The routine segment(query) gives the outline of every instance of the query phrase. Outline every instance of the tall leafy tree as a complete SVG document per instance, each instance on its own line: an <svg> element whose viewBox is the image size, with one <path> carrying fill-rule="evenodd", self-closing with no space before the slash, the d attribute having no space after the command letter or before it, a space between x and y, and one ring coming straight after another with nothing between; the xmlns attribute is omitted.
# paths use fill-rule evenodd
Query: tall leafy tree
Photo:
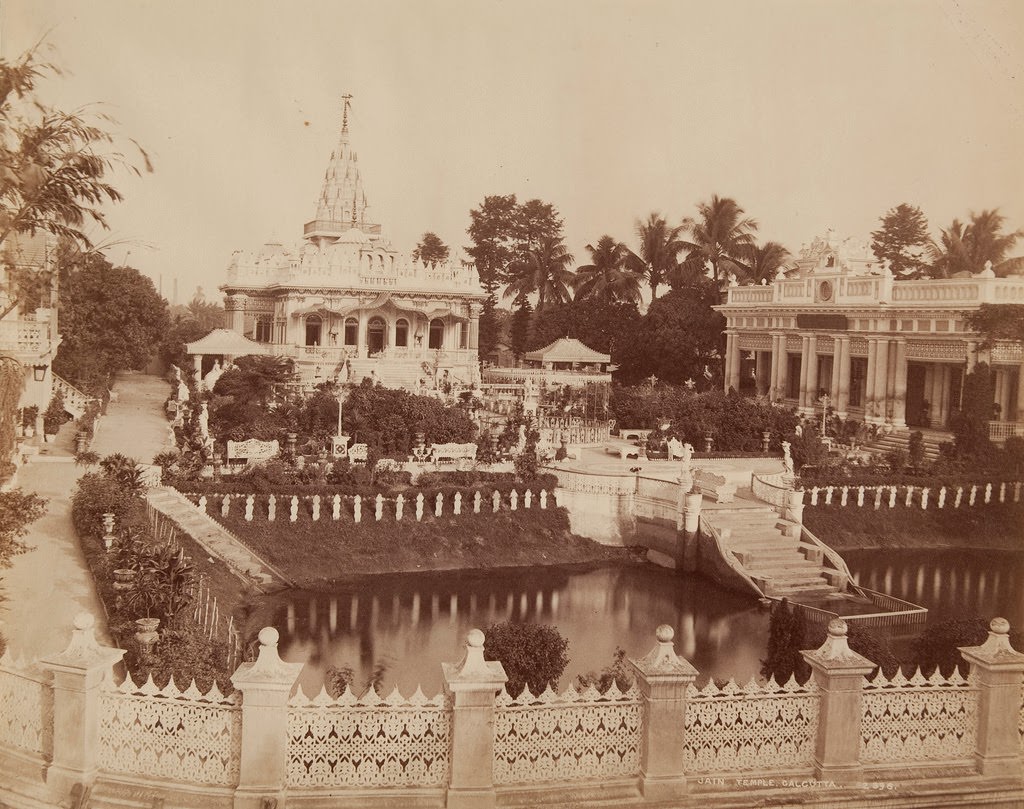
<svg viewBox="0 0 1024 809"><path fill-rule="evenodd" d="M497 306L497 291L505 280L515 255L516 230L515 223L518 206L516 196L512 194L503 196L487 196L479 207L470 211L471 222L467 232L473 243L465 249L474 262L487 297L484 302L479 325L479 350L481 355L487 355L493 350L499 336L495 313Z"/></svg>
<svg viewBox="0 0 1024 809"><path fill-rule="evenodd" d="M530 337L531 325L533 310L528 298L523 298L512 314L510 330L511 348L514 355L519 358L526 350Z"/></svg>
<svg viewBox="0 0 1024 809"><path fill-rule="evenodd" d="M931 244L929 249L932 276L949 277L959 272L979 273L990 263L997 274L1007 274L1016 260L1006 260L1006 256L1020 238L1024 236L1024 230L1019 229L1008 233L1003 232L1006 220L996 209L970 213L970 219L966 224L955 218L950 226L941 230L939 241Z"/></svg>
<svg viewBox="0 0 1024 809"><path fill-rule="evenodd" d="M704 268L709 269L717 286L732 272L738 271L737 262L755 243L755 234L759 225L755 219L744 216L745 210L732 198L713 195L710 200L698 204L698 217L684 219L683 226L690 238L681 243L688 253L685 263L691 272Z"/></svg>
<svg viewBox="0 0 1024 809"><path fill-rule="evenodd" d="M632 254L628 259L628 267L643 276L650 286L653 300L657 298L658 287L667 282L678 267L678 257L683 247L681 236L683 230L682 226L671 227L660 213L652 211L645 220L637 220L635 224L636 235L639 242L639 252Z"/></svg>
<svg viewBox="0 0 1024 809"><path fill-rule="evenodd" d="M448 260L450 253L449 247L433 232L425 232L412 253L414 260L429 264L442 263Z"/></svg>
<svg viewBox="0 0 1024 809"><path fill-rule="evenodd" d="M591 263L577 267L574 283L576 298L596 297L608 303L618 300L639 303L641 275L628 267L630 252L626 245L617 241L611 235L603 235L595 246L589 244L585 246L591 257Z"/></svg>
<svg viewBox="0 0 1024 809"><path fill-rule="evenodd" d="M644 316L632 331L631 339L622 347L617 362L621 365L617 377L624 383L636 383L653 375L670 384L680 384L691 378L696 381L704 378L706 368L709 374L717 374L720 364L724 318L710 307L718 303L718 290L713 284L705 283L698 286L674 290L652 302Z"/></svg>
<svg viewBox="0 0 1024 809"><path fill-rule="evenodd" d="M63 338L53 365L55 373L86 389L98 391L108 384L116 370L143 369L159 348L169 327L167 303L157 292L152 280L129 266L114 267L101 255L94 253L79 253L60 288L60 319Z"/></svg>
<svg viewBox="0 0 1024 809"><path fill-rule="evenodd" d="M523 263L516 276L507 287L505 296L520 302L531 294L537 294L538 299L537 310L543 310L546 303L561 303L570 299L574 275L570 268L573 258L560 236L544 236L537 245L529 250Z"/></svg>
<svg viewBox="0 0 1024 809"><path fill-rule="evenodd" d="M773 241L768 241L761 245L750 245L740 251L740 257L733 261L739 268L742 279L759 285L762 281L770 282L775 278L779 270L784 267L790 255L789 251L780 243Z"/></svg>
<svg viewBox="0 0 1024 809"><path fill-rule="evenodd" d="M928 222L920 208L902 203L887 212L881 219L881 227L872 233L871 247L874 254L880 261L887 261L895 277L910 278L918 278L927 273L927 264L924 259L930 240L928 233Z"/></svg>

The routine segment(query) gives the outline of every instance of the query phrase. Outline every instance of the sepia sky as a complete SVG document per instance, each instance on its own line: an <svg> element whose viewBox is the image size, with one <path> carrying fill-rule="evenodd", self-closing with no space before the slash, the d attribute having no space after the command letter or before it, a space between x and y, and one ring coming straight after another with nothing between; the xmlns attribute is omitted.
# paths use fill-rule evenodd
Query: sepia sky
<svg viewBox="0 0 1024 809"><path fill-rule="evenodd" d="M326 162L337 137L342 93L354 94L352 132L372 213L398 249L411 250L420 234L431 229L452 245L465 245L469 211L490 194L512 193L553 203L564 216L567 243L582 264L586 245L608 232L634 246L633 220L657 209L676 222L713 193L735 197L761 224L761 238L779 240L794 252L830 225L843 235L866 237L884 211L902 201L921 206L936 231L969 211L1000 206L1013 227L1024 227L1024 4L1016 0L751 0L715 3L656 0L261 2L257 0L2 0L2 53L9 59L44 37L69 75L42 87L44 99L69 107L98 101L152 155L155 173L119 181L126 200L110 210L109 257L145 270L171 298L177 276L180 301L200 285L214 298L233 249L257 247L269 238L298 241L303 222L311 218Z"/></svg>

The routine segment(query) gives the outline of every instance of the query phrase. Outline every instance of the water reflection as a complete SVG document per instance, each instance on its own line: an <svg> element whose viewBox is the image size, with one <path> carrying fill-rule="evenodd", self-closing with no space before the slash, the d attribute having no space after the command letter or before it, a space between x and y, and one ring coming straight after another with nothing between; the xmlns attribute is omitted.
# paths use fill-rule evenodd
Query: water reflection
<svg viewBox="0 0 1024 809"><path fill-rule="evenodd" d="M618 645L633 657L646 653L654 642L654 627L666 622L676 629L676 649L704 673L719 678L748 679L757 673L767 637L767 617L753 599L727 591L704 579L647 566L590 568L555 567L477 572L451 572L368 576L329 593L285 592L266 599L249 622L250 631L272 623L282 632L281 653L287 660L307 662L299 681L308 694L318 690L327 666L351 666L362 683L378 665L386 666L385 686L396 684L408 694L420 683L429 695L440 689L440 662L459 660L467 630L503 620L553 623L570 640L568 676L608 666ZM856 579L863 585L929 607L929 621L973 615L1007 617L1015 627L1024 627L1024 554L1007 552L920 551L864 551L843 553Z"/></svg>
<svg viewBox="0 0 1024 809"><path fill-rule="evenodd" d="M684 577L656 567L579 569L562 567L530 570L409 574L368 577L328 594L288 592L266 599L249 626L272 624L281 631L281 653L286 660L307 662L300 681L308 694L318 689L327 666L350 666L361 681L380 663L387 667L385 682L410 692L419 682L429 694L440 688L440 662L460 659L466 633L471 628L503 620L551 623L570 640L568 675L608 666L618 645L633 657L644 653L654 644L654 628L664 622L676 629L676 648L702 671L717 676L751 677L757 672L764 649L767 617L751 599L728 592L697 576Z"/></svg>
<svg viewBox="0 0 1024 809"><path fill-rule="evenodd" d="M1007 618L1014 627L1024 627L1024 553L1003 551L919 550L888 550L883 553L876 551L848 551L843 554L857 582L867 587L926 606L929 610L929 622L950 618L978 616L988 619L997 615Z"/></svg>

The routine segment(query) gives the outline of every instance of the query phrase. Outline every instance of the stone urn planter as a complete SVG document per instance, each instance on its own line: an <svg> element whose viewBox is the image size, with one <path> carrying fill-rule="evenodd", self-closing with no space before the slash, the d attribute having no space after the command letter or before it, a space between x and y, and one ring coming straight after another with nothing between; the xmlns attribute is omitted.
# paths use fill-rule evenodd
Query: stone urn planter
<svg viewBox="0 0 1024 809"><path fill-rule="evenodd" d="M136 575L136 571L131 569L115 569L113 572L114 580L113 587L115 591L124 591L132 588Z"/></svg>
<svg viewBox="0 0 1024 809"><path fill-rule="evenodd" d="M76 453L80 453L84 452L88 449L89 437L85 431L80 431L76 433L75 440L75 447Z"/></svg>
<svg viewBox="0 0 1024 809"><path fill-rule="evenodd" d="M160 618L147 618L136 619L135 623L138 629L134 636L138 642L144 654L148 654L159 639L158 629L160 622Z"/></svg>
<svg viewBox="0 0 1024 809"><path fill-rule="evenodd" d="M709 434L704 436L705 446L705 453L711 453L714 439L712 435Z"/></svg>

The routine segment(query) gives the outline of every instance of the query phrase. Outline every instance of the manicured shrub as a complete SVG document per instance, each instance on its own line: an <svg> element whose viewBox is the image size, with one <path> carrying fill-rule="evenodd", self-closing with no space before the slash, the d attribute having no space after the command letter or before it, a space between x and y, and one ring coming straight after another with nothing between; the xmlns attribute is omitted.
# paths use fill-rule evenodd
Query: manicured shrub
<svg viewBox="0 0 1024 809"><path fill-rule="evenodd" d="M945 678L951 675L954 668L958 668L961 675L966 676L969 670L969 666L960 653L958 647L975 646L982 644L988 636L988 622L978 617L960 619L948 619L927 628L912 644L915 665L919 665L924 675L929 677L937 668ZM1021 648L1021 632L1015 631L1010 633L1010 643L1016 650Z"/></svg>
<svg viewBox="0 0 1024 809"><path fill-rule="evenodd" d="M781 601L773 603L769 623L769 635L766 656L762 661L761 673L766 679L774 676L776 683L783 684L795 675L798 682L806 682L810 675L810 668L799 652L808 648L806 619L802 610L791 606L785 597Z"/></svg>
<svg viewBox="0 0 1024 809"><path fill-rule="evenodd" d="M561 635L556 627L544 624L516 623L508 621L490 625L485 631L484 659L501 661L508 679L505 689L512 695L520 694L524 686L528 686L534 695L539 695L548 687L556 688L559 679L568 663L568 640Z"/></svg>

